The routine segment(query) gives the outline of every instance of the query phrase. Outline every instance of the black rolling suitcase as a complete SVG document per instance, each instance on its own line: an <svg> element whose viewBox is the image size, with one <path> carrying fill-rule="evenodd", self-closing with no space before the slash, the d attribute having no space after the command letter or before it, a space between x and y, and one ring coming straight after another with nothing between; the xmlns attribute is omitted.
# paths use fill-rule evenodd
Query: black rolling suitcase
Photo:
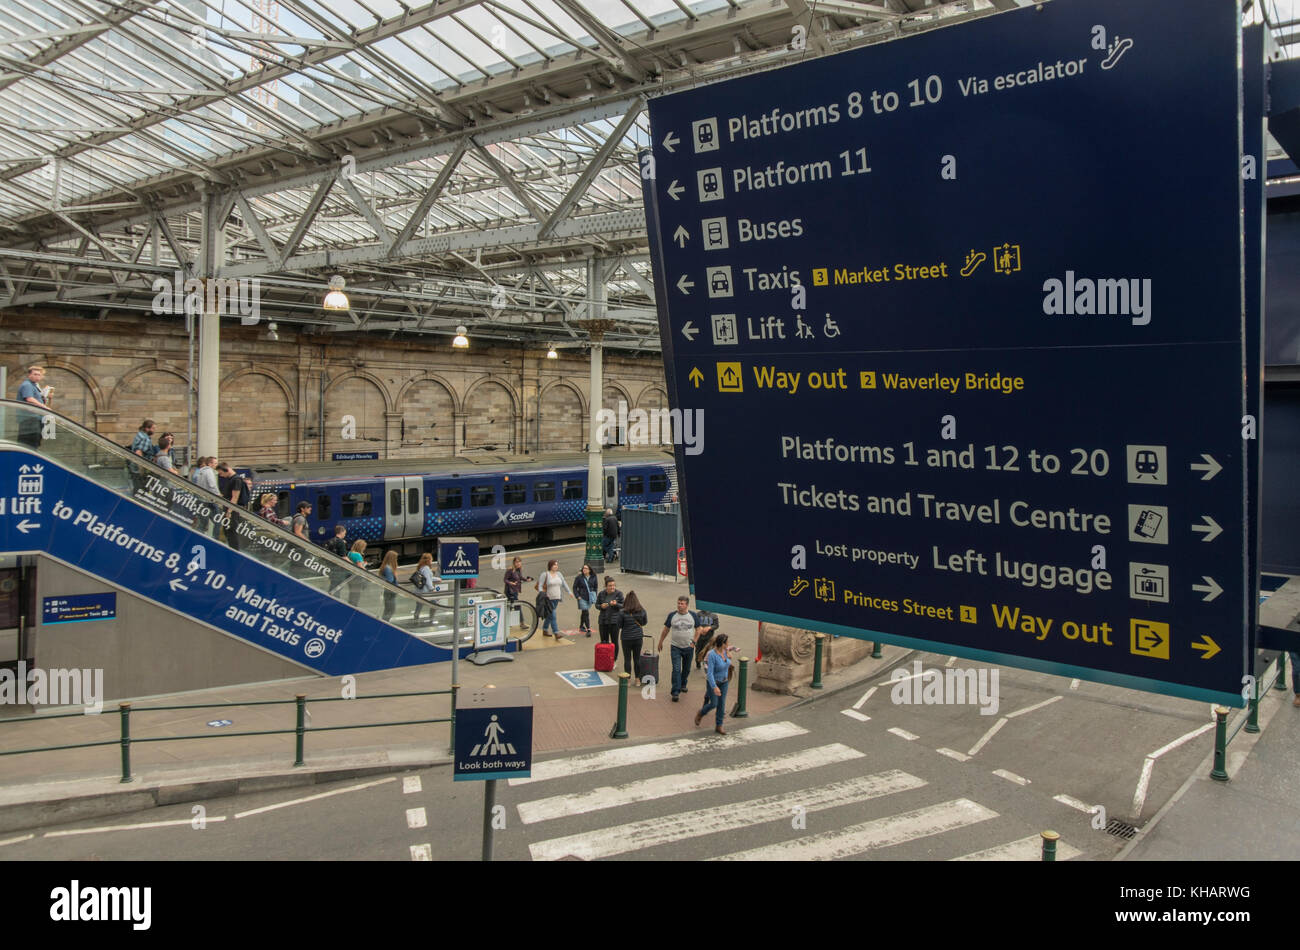
<svg viewBox="0 0 1300 950"><path fill-rule="evenodd" d="M653 642L651 637L644 637L645 646L636 660L637 677L643 684L651 677L655 683L660 683L659 672L659 665L660 655L653 652ZM645 652L647 647L651 652Z"/></svg>

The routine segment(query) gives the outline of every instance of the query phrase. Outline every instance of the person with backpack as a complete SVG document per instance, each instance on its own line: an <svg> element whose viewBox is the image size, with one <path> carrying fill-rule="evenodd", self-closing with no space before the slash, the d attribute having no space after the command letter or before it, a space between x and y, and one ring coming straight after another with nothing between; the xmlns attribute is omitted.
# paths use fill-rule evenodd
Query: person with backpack
<svg viewBox="0 0 1300 950"><path fill-rule="evenodd" d="M666 638L671 634L671 659L672 663L671 698L673 702L679 702L679 694L687 692L686 685L691 662L696 652L696 644L704 630L709 629L701 626L700 614L689 610L689 596L683 595L677 598L677 610L666 617L657 648L661 652Z"/></svg>
<svg viewBox="0 0 1300 950"><path fill-rule="evenodd" d="M558 567L558 560L553 559L548 562L546 572L538 579L538 591L545 594L549 607L543 627L543 636L554 636L557 642L562 638L558 627L558 607L566 591L572 596L573 592L563 574ZM549 626L552 632L548 634L545 629Z"/></svg>
<svg viewBox="0 0 1300 950"><path fill-rule="evenodd" d="M339 524L334 527L334 535L324 546L329 553L347 561L349 552L349 546L346 541L346 534L347 530L345 525ZM333 568L331 572L331 580L328 593L332 596L347 580L347 572L339 568Z"/></svg>
<svg viewBox="0 0 1300 950"><path fill-rule="evenodd" d="M421 555L416 568L410 578L410 582L415 589L417 597L426 598L432 593L436 581L431 568L433 557L431 553L426 552ZM418 602L414 609L413 623L419 623L421 611L421 607ZM433 608L430 606L429 623L433 623Z"/></svg>
<svg viewBox="0 0 1300 950"><path fill-rule="evenodd" d="M620 615L619 635L624 653L624 669L634 680L635 685L639 687L641 682L637 667L644 635L644 625L647 621L647 614L633 590L627 594Z"/></svg>

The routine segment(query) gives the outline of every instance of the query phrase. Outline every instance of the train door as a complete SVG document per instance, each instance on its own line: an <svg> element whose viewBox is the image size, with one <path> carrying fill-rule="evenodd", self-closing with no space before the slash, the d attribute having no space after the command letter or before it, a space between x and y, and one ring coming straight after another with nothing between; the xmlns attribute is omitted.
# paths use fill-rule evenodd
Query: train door
<svg viewBox="0 0 1300 950"><path fill-rule="evenodd" d="M384 479L384 540L393 540L406 536L405 495L405 479L401 477L389 477Z"/></svg>
<svg viewBox="0 0 1300 950"><path fill-rule="evenodd" d="M604 467L604 494L603 507L607 509L618 510L618 474L616 466L608 465Z"/></svg>
<svg viewBox="0 0 1300 950"><path fill-rule="evenodd" d="M423 477L418 475L403 477L406 498L405 513L404 537L410 538L423 536L424 510Z"/></svg>

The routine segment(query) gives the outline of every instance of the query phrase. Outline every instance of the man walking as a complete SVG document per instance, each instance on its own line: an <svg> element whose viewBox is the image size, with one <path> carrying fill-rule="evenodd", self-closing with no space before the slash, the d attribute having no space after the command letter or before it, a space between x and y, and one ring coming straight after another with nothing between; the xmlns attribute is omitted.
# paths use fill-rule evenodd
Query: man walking
<svg viewBox="0 0 1300 950"><path fill-rule="evenodd" d="M662 652L665 639L671 634L672 685L671 698L673 702L679 702L679 694L687 692L686 685L691 663L694 659L696 643L702 630L698 615L689 609L689 598L683 595L677 598L677 610L666 618L657 649Z"/></svg>
<svg viewBox="0 0 1300 950"><path fill-rule="evenodd" d="M41 386L45 368L39 365L33 365L28 368L27 378L19 385L17 396L18 400L38 407L46 407L48 388ZM39 449L42 441L42 416L25 411L20 417L18 432L18 440L34 449Z"/></svg>
<svg viewBox="0 0 1300 950"><path fill-rule="evenodd" d="M603 520L604 550L604 561L612 560L612 552L619 533L618 521L612 509L607 508Z"/></svg>

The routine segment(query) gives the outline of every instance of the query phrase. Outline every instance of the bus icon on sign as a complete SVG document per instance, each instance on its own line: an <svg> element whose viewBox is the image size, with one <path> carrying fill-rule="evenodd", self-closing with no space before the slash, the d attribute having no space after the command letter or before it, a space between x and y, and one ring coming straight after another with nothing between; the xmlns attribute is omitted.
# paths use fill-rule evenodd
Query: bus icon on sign
<svg viewBox="0 0 1300 950"><path fill-rule="evenodd" d="M727 249L729 245L725 217L706 219L701 221L705 248L707 250Z"/></svg>

